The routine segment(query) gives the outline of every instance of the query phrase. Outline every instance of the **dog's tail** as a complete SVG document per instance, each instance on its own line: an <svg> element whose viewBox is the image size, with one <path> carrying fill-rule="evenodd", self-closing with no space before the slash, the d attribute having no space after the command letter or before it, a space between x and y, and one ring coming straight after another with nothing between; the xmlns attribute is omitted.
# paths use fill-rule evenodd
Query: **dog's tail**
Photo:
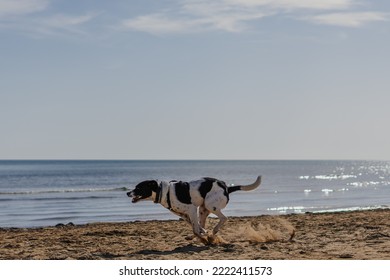
<svg viewBox="0 0 390 280"><path fill-rule="evenodd" d="M256 189L261 183L261 176L258 176L256 181L253 183L249 185L240 185L236 186L228 187L228 192L229 194L233 192L241 190L244 191L250 191Z"/></svg>

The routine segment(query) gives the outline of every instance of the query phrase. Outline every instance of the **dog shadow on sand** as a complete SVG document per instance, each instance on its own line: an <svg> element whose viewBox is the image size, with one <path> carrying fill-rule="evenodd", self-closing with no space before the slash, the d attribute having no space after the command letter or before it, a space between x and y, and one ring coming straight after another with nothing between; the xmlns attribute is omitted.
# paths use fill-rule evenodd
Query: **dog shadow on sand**
<svg viewBox="0 0 390 280"><path fill-rule="evenodd" d="M221 235L213 236L207 236L208 244L203 244L195 238L191 244L182 245L170 250L160 250L148 249L135 252L137 254L146 256L150 255L165 256L180 254L191 254L198 253L212 249L219 248L226 252L234 251L236 242L263 243L276 242L283 242L290 241L294 238L295 232L295 228L285 220L280 218L273 218L267 223L255 222L257 223L248 223L241 225L238 227L229 227L225 229Z"/></svg>
<svg viewBox="0 0 390 280"><path fill-rule="evenodd" d="M172 250L141 250L135 253L135 254L146 255L158 255L162 256L167 255L171 255L181 253L187 254L198 253L210 249L210 246L199 246L191 244L187 244L189 245L179 246Z"/></svg>

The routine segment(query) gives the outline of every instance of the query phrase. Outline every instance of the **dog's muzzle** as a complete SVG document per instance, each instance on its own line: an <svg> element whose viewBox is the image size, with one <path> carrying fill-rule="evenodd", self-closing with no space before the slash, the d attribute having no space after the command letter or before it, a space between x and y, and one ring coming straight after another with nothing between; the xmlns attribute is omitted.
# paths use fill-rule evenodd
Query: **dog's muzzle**
<svg viewBox="0 0 390 280"><path fill-rule="evenodd" d="M131 198L132 198L132 203L134 203L138 202L141 198L141 196L138 196L134 195L133 191L129 191L131 192L127 192L127 196Z"/></svg>

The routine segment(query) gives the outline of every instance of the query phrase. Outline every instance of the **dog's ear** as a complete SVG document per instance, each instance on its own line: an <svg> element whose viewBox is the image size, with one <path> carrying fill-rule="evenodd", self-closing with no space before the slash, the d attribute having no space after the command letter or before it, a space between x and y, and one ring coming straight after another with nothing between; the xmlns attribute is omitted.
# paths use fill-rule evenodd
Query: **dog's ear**
<svg viewBox="0 0 390 280"><path fill-rule="evenodd" d="M152 191L157 192L158 190L158 184L156 180L151 180L148 185Z"/></svg>

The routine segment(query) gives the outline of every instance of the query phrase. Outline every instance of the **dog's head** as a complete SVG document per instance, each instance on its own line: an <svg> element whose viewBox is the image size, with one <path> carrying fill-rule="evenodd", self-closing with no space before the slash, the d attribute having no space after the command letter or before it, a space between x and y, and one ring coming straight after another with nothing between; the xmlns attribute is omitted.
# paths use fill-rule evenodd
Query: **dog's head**
<svg viewBox="0 0 390 280"><path fill-rule="evenodd" d="M144 181L136 185L135 189L127 193L128 197L132 198L132 202L135 203L141 200L153 200L153 193L156 193L158 189L158 184L156 180L147 180L149 181Z"/></svg>

